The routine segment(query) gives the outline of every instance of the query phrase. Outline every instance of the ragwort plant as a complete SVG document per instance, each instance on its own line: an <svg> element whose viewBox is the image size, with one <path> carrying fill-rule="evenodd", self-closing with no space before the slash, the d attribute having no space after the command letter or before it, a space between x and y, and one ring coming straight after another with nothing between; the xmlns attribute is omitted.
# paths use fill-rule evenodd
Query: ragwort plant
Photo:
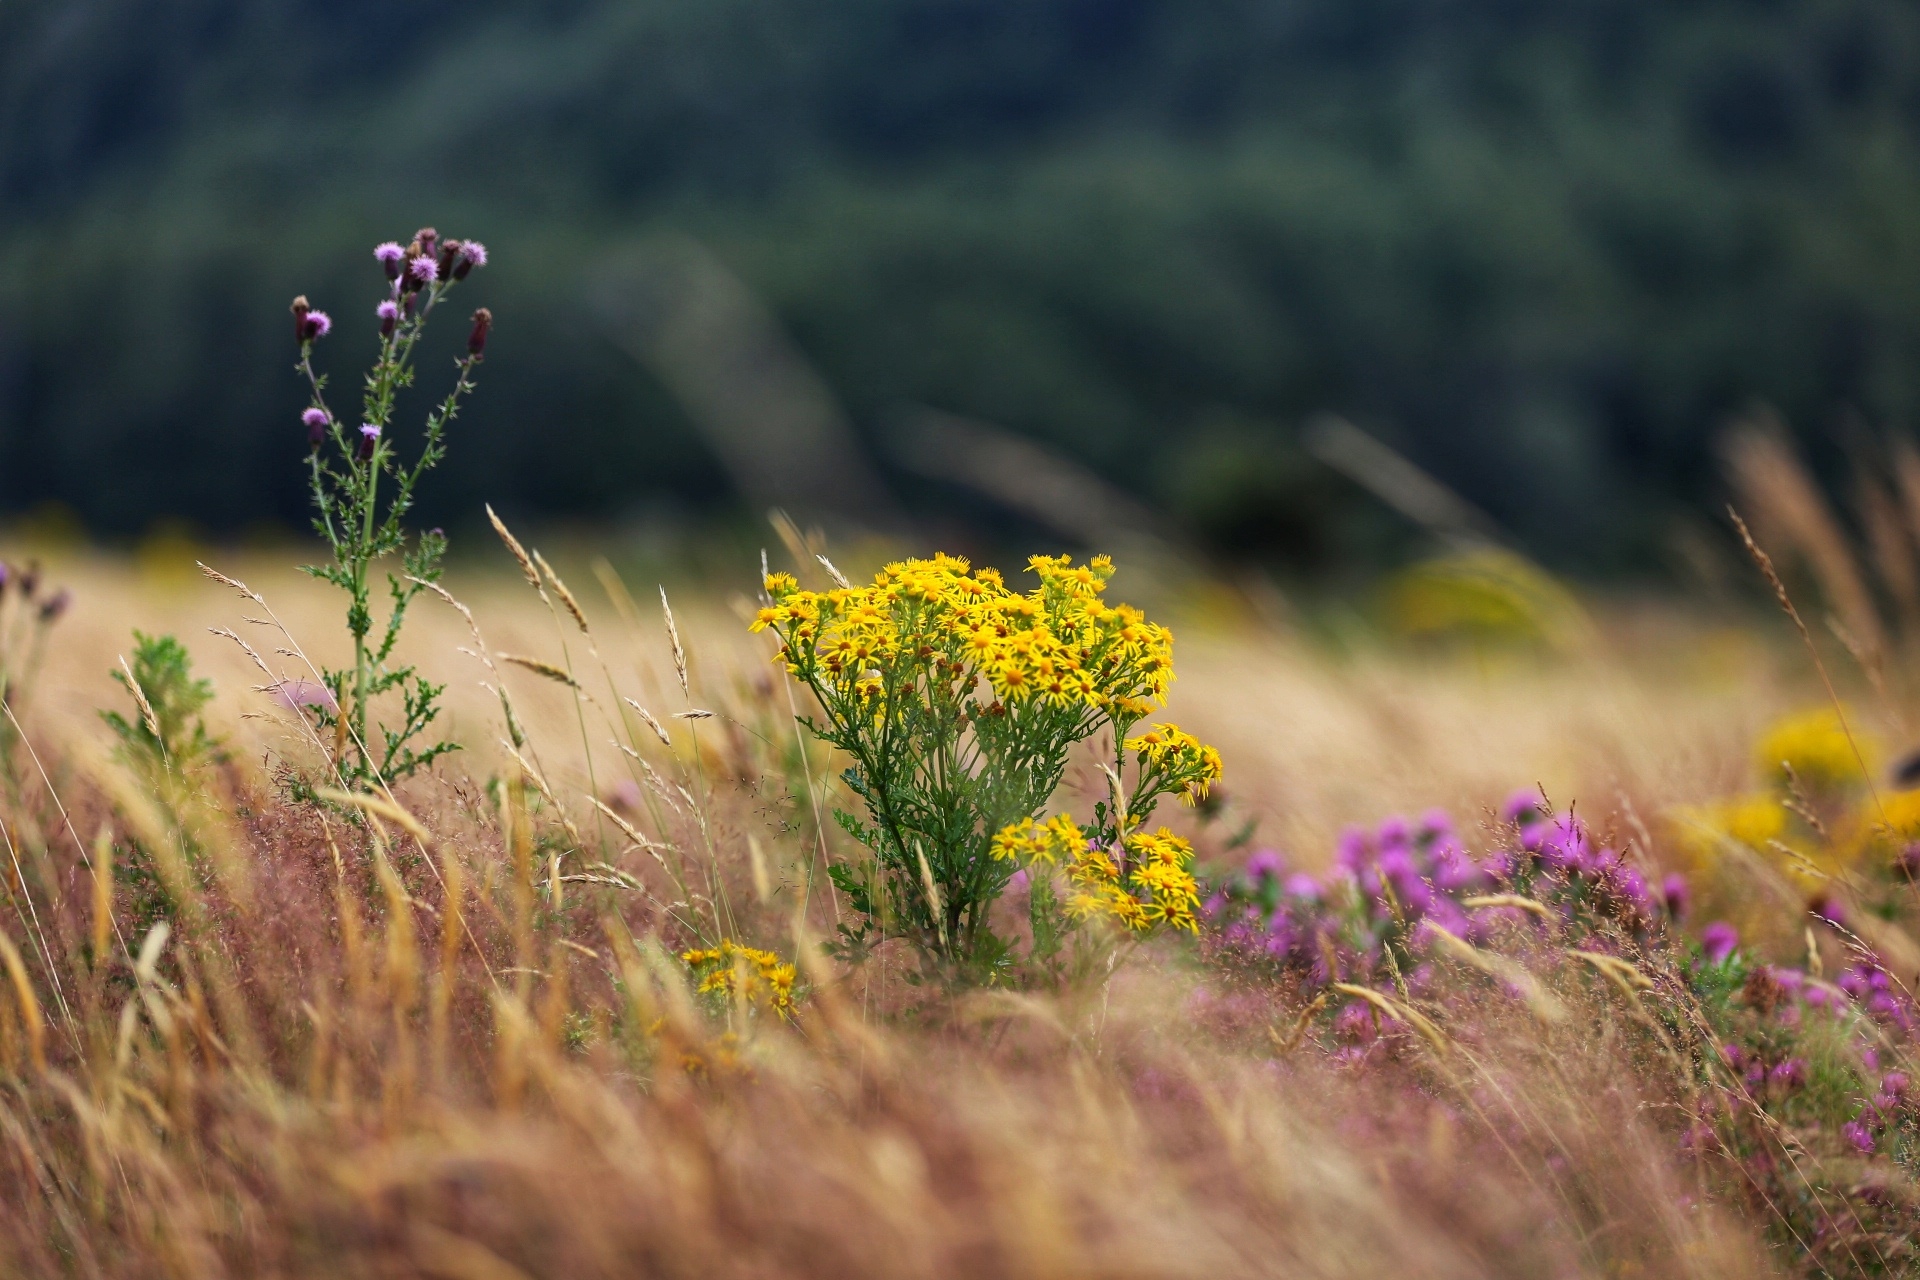
<svg viewBox="0 0 1920 1280"><path fill-rule="evenodd" d="M427 413L421 447L411 463L404 462L391 430L399 394L414 384L416 348L431 314L457 284L487 262L487 251L478 241L441 240L432 228L422 228L407 247L388 241L373 251L388 277L388 295L375 307L381 347L364 381L359 427L351 429L325 402L326 379L312 368L313 345L331 330L331 319L300 296L292 306L300 352L298 368L310 383L311 401L302 418L308 430L310 483L315 529L329 543L333 563L306 567L305 571L344 590L349 597L346 623L355 647L352 667L322 671L329 698L314 698L313 713L335 736L335 765L340 782L349 788L402 780L458 746L445 740L428 743L423 736L437 717L443 687L392 661L410 603L441 576L446 539L437 528L413 538L403 525L421 478L445 457L445 431L473 386L473 370L482 361L493 318L485 307L474 311L465 355L457 360L454 387ZM382 558L399 555L402 572L386 574L390 608L375 635L373 567ZM397 693L401 704L397 723L375 723L371 711L376 700Z"/></svg>
<svg viewBox="0 0 1920 1280"><path fill-rule="evenodd" d="M1170 633L1133 608L1101 601L1114 567L1105 556L1075 567L1066 556L1031 559L1039 584L1025 595L1008 589L997 571L938 555L887 565L870 586L806 592L786 573L766 577L767 603L751 626L779 638L778 660L816 696L822 714L802 723L852 760L842 777L867 814L835 813L838 823L873 855L864 865L834 864L829 875L861 918L857 929L843 925L840 952L858 955L884 938L906 938L928 961L977 978L994 976L1012 963L1012 946L989 928L989 910L1019 871L1028 873L1033 963L1058 976L1071 937L1096 920L1141 933L1162 925L1192 930L1198 905L1190 845L1170 833L1141 830L1160 798L1177 792L1199 800L1222 771L1218 754L1170 726L1130 735L1164 700L1173 675ZM1071 748L1105 730L1110 734L1109 797L1094 806L1094 822L1084 829L1065 814L1035 823L1063 777Z"/></svg>

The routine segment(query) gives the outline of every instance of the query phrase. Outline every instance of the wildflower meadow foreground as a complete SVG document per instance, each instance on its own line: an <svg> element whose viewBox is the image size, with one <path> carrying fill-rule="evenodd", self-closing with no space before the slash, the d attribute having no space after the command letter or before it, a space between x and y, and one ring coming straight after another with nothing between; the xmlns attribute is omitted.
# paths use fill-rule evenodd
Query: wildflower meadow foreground
<svg viewBox="0 0 1920 1280"><path fill-rule="evenodd" d="M642 587L589 545L549 557L488 510L495 537L447 568L448 538L409 519L480 383L494 316L473 310L449 380L408 420L422 335L455 290L484 288L487 249L426 230L375 249L364 324L378 355L356 384L329 366L332 316L297 299L293 358L311 403L287 432L289 465L305 468L322 561L299 574L268 552L164 580L70 551L0 568L0 815L7 896L0 910L0 1275L31 1277L1230 1276L1839 1276L1920 1274L1919 771L1906 764L1900 638L1850 669L1770 614L1729 627L1670 606L1583 620L1564 650L1329 647L1138 584L1106 556L1039 556L1003 571L928 547L842 556L780 518L769 554L725 583ZM1423 620L1455 607L1458 568L1419 579ZM1470 562L1478 617L1499 560Z"/></svg>

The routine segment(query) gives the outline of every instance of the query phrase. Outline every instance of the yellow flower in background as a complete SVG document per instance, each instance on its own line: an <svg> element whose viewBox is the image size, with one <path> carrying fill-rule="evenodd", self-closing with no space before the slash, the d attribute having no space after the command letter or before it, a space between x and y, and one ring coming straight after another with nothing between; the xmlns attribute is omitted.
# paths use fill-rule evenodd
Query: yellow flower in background
<svg viewBox="0 0 1920 1280"><path fill-rule="evenodd" d="M1889 866L1911 844L1920 840L1920 790L1880 791L1877 803L1870 799L1863 802L1842 839L1853 859L1865 861L1883 868Z"/></svg>
<svg viewBox="0 0 1920 1280"><path fill-rule="evenodd" d="M1761 776L1769 786L1786 790L1788 767L1809 799L1838 799L1864 787L1869 779L1862 767L1863 755L1870 769L1877 757L1877 744L1870 740L1850 715L1844 723L1838 711L1829 706L1791 715L1775 722L1762 736L1755 749L1755 759Z"/></svg>
<svg viewBox="0 0 1920 1280"><path fill-rule="evenodd" d="M722 939L716 948L686 950L680 957L698 978L696 990L699 994L732 997L736 991L743 992L749 1003L771 1009L782 1018L790 1017L794 1003L793 989L797 974L796 966L784 963L772 952L739 945L728 939Z"/></svg>
<svg viewBox="0 0 1920 1280"><path fill-rule="evenodd" d="M1549 572L1527 558L1503 549L1483 548L1422 561L1398 574L1388 587L1386 601L1388 619L1398 632L1415 639L1467 639L1568 650L1578 649L1591 632L1591 624L1574 595Z"/></svg>

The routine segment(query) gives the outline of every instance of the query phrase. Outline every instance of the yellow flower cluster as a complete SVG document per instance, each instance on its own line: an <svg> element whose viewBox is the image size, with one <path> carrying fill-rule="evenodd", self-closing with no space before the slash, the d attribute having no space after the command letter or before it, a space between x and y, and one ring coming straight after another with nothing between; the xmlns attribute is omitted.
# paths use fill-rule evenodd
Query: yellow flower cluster
<svg viewBox="0 0 1920 1280"><path fill-rule="evenodd" d="M1756 745L1755 756L1762 777L1772 786L1785 789L1787 767L1811 798L1835 797L1864 787L1868 776L1863 772L1860 753L1874 754L1874 744L1859 734L1849 737L1847 724L1834 708L1824 707L1784 718L1770 727Z"/></svg>
<svg viewBox="0 0 1920 1280"><path fill-rule="evenodd" d="M742 989L749 1002L766 1006L784 1018L791 1014L794 998L793 989L797 973L795 965L782 963L773 952L739 945L723 938L716 948L686 950L680 957L698 977L697 993L730 996Z"/></svg>
<svg viewBox="0 0 1920 1280"><path fill-rule="evenodd" d="M764 583L772 603L758 612L752 630L772 629L783 643L778 656L801 678L821 679L842 693L868 698L930 678L956 697L965 698L984 677L999 704L1111 710L1136 718L1164 700L1172 677L1171 634L1127 605L1106 606L1100 599L1114 568L1106 556L1075 567L1067 557L1034 556L1029 563L1041 584L1025 595L1009 591L995 569L970 570L966 559L941 555L886 565L870 586L820 592L802 591L790 574L771 574Z"/></svg>
<svg viewBox="0 0 1920 1280"><path fill-rule="evenodd" d="M1136 753L1143 768L1160 773L1169 789L1179 789L1185 803L1191 805L1207 798L1213 784L1223 775L1223 764L1219 752L1172 724L1162 724L1126 740L1125 749Z"/></svg>
<svg viewBox="0 0 1920 1280"><path fill-rule="evenodd" d="M1160 923L1192 932L1197 930L1198 886L1192 874L1193 851L1189 843L1162 827L1157 833L1136 832L1124 841L1130 867L1125 876L1109 852L1091 844L1071 818L1062 814L1038 824L1031 817L1006 827L994 837L990 849L994 858L1061 867L1071 888L1066 904L1067 913L1078 919L1107 917L1134 931L1145 931Z"/></svg>

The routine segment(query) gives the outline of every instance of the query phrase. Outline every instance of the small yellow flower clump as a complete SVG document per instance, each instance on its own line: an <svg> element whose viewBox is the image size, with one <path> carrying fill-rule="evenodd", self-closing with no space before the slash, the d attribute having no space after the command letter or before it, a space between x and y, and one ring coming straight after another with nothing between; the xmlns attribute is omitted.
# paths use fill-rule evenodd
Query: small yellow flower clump
<svg viewBox="0 0 1920 1280"><path fill-rule="evenodd" d="M1206 799L1212 786L1223 775L1223 764L1219 752L1171 724L1161 724L1125 741L1125 749L1136 753L1143 769L1157 772L1165 779L1169 789L1179 790L1185 803L1192 805Z"/></svg>
<svg viewBox="0 0 1920 1280"><path fill-rule="evenodd" d="M752 630L772 629L782 642L778 655L796 676L818 678L879 705L931 677L962 698L983 678L999 711L1029 706L1070 711L1108 710L1138 718L1164 700L1172 677L1171 634L1128 605L1106 606L1100 599L1114 568L1104 555L1075 567L1068 557L1033 556L1029 564L1041 583L1026 595L1010 591L992 568L970 571L966 559L943 555L888 564L869 586L815 592L800 590L791 574L770 574L764 582L772 603L758 612Z"/></svg>
<svg viewBox="0 0 1920 1280"><path fill-rule="evenodd" d="M1123 841L1129 867L1125 876L1112 854L1089 840L1069 816L1060 815L1039 823L1030 818L1010 825L994 836L991 846L992 857L1023 863L1035 874L1047 874L1042 868L1061 867L1071 890L1066 903L1068 913L1076 919L1109 918L1133 931L1145 931L1160 923L1192 932L1197 931L1198 886L1192 873L1194 854L1189 843L1162 827L1157 833L1135 832Z"/></svg>
<svg viewBox="0 0 1920 1280"><path fill-rule="evenodd" d="M717 947L684 951L680 957L699 979L697 990L698 994L732 996L740 990L750 1003L764 1005L785 1019L793 1009L796 966L782 963L773 952L738 945L728 939L722 939Z"/></svg>

